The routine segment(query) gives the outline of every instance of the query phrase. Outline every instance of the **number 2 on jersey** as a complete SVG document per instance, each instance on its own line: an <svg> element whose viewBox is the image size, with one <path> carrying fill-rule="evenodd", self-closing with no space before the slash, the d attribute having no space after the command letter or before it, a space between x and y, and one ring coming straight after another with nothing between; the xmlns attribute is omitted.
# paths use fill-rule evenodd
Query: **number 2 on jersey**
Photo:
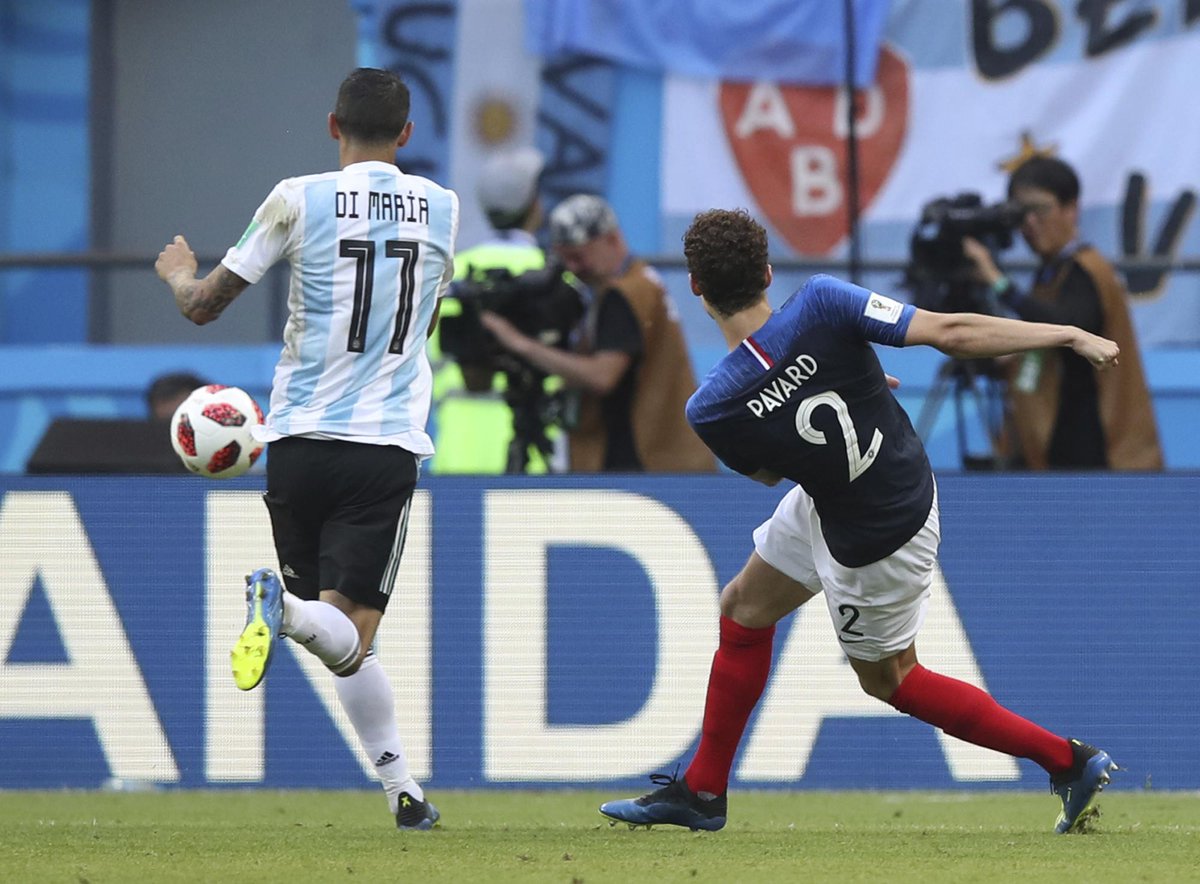
<svg viewBox="0 0 1200 884"><path fill-rule="evenodd" d="M813 411L822 406L828 406L834 410L843 433L846 448L850 482L854 481L874 462L883 441L883 434L875 427L870 444L864 452L859 450L858 435L846 403L837 392L827 391L802 400L795 417L797 431L802 439L815 445L825 445L827 441L826 434L812 424Z"/></svg>
<svg viewBox="0 0 1200 884"><path fill-rule="evenodd" d="M372 240L343 239L339 241L339 256L355 259L355 277L352 312L347 347L348 352L364 352L373 288L376 245ZM399 287L398 307L394 330L388 349L390 354L400 354L411 323L413 294L415 289L415 267L419 253L419 243L415 241L389 240L385 242L385 258L399 258L401 263L398 275Z"/></svg>

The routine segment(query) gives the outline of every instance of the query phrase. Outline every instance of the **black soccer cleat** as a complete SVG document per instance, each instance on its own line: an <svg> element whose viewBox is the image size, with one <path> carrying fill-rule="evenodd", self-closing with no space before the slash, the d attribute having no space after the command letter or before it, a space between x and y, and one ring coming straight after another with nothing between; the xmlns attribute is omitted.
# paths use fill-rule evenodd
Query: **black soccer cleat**
<svg viewBox="0 0 1200 884"><path fill-rule="evenodd" d="M700 830L715 831L725 827L727 811L727 793L706 800L693 793L684 779L676 775L652 774L650 780L663 788L637 798L605 802L599 809L600 813L610 819L614 825L618 822L625 822L632 828L662 824L682 826L694 831Z"/></svg>
<svg viewBox="0 0 1200 884"><path fill-rule="evenodd" d="M434 805L426 799L416 799L407 792L401 792L398 801L398 809L395 816L397 829L403 831L426 831L432 829L440 818L440 813Z"/></svg>
<svg viewBox="0 0 1200 884"><path fill-rule="evenodd" d="M1086 829L1088 822L1100 814L1094 803L1099 793L1110 780L1110 772L1119 769L1106 752L1074 739L1069 739L1074 758L1071 768L1050 778L1051 790L1062 799L1062 809L1055 823L1055 832L1059 834L1077 833Z"/></svg>

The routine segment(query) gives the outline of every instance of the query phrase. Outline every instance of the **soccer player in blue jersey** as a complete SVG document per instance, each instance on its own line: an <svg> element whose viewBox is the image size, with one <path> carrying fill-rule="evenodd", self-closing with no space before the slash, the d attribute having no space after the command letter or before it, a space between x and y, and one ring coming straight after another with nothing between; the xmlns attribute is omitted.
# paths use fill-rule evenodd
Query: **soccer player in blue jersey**
<svg viewBox="0 0 1200 884"><path fill-rule="evenodd" d="M968 313L945 314L921 310L828 276L814 276L776 312L765 297L771 278L765 230L744 211L711 210L697 215L683 239L692 289L722 332L731 351L711 370L687 405L687 418L704 441L729 468L771 486L783 479L796 483L754 535L755 549L745 567L720 593L719 645L712 664L699 748L682 778L653 777L662 788L639 798L607 802L599 809L606 817L636 825L670 824L715 831L726 824L728 777L743 730L768 680L775 623L822 591L843 649L865 692L960 739L1039 763L1047 772L1063 806L1054 829L1060 833L1078 830L1093 813L1093 802L1115 765L1106 752L1047 731L1003 707L979 688L928 670L918 662L915 639L924 616L940 537L936 486L923 446L893 394L870 343L904 346L926 344L957 358L984 358L1049 347L1067 347L1101 370L1117 363L1115 343L1071 326L1032 323Z"/></svg>
<svg viewBox="0 0 1200 884"><path fill-rule="evenodd" d="M333 672L337 694L382 782L398 829L426 830L440 817L410 773L397 725L393 690L373 651L373 641L397 574L420 460L434 453L425 428L430 406L431 374L425 344L452 273L459 209L457 194L423 177L405 174L396 166L395 153L411 136L408 87L391 71L364 68L353 71L341 85L327 128L339 147L340 171L285 179L272 190L237 243L207 277L196 279L197 259L181 235L165 247L155 264L185 317L200 325L214 320L246 288L282 257L291 263L288 319L261 440L269 443L266 500L286 591L272 570L260 568L247 579L247 623L231 654L237 687L248 690L262 682L282 633L316 656Z"/></svg>

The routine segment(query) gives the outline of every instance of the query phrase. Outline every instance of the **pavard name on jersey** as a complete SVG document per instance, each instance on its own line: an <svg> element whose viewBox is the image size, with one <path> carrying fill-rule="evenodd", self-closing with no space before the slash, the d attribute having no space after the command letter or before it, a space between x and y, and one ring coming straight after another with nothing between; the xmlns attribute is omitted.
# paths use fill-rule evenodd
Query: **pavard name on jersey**
<svg viewBox="0 0 1200 884"><path fill-rule="evenodd" d="M764 470L799 483L813 499L831 553L843 566L860 567L892 554L922 528L933 502L934 482L928 459L906 413L892 394L871 342L901 347L915 308L829 276L819 275L810 279L757 331L715 365L688 402L687 417L696 432L729 468L749 476Z"/></svg>

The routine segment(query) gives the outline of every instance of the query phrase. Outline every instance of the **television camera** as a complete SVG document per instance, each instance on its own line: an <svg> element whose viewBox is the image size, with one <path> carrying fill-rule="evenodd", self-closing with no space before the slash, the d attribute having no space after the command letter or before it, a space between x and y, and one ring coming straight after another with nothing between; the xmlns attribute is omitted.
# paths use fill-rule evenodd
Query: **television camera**
<svg viewBox="0 0 1200 884"><path fill-rule="evenodd" d="M916 307L939 312L975 312L995 315L999 312L994 293L974 277L974 265L963 251L963 238L972 237L995 252L1013 247L1013 232L1021 225L1025 212L1018 203L1009 201L986 206L978 193L966 192L929 201L923 208L910 240L910 257L903 280ZM1008 423L1001 367L992 359L948 359L942 363L915 426L922 439L927 441L948 393L953 396L958 451L963 469L992 470L1007 466L998 455ZM990 449L984 454L972 453L967 423L967 399L973 403L975 415Z"/></svg>
<svg viewBox="0 0 1200 884"><path fill-rule="evenodd" d="M554 447L547 431L551 425L570 426L573 399L564 392L546 391L547 374L503 348L479 320L485 309L504 317L523 333L549 346L568 349L571 334L584 314L584 301L577 287L559 266L551 266L514 276L507 270L495 268L480 273L470 269L466 277L453 283L449 294L461 303L461 314L444 316L438 324L442 351L462 366L465 375L485 375L489 384L497 370L505 376L504 400L513 412L513 437L509 444L506 473L523 473L528 465L531 447L547 458Z"/></svg>
<svg viewBox="0 0 1200 884"><path fill-rule="evenodd" d="M1013 233L1021 224L1025 212L1015 200L985 205L978 193L964 192L952 197L942 197L932 200L924 206L910 239L910 258L905 277L906 285L913 293L913 303L923 308L943 312L960 312L965 310L994 313L977 295L979 287L973 276L973 266L963 251L963 238L973 237L995 252L1013 247Z"/></svg>

